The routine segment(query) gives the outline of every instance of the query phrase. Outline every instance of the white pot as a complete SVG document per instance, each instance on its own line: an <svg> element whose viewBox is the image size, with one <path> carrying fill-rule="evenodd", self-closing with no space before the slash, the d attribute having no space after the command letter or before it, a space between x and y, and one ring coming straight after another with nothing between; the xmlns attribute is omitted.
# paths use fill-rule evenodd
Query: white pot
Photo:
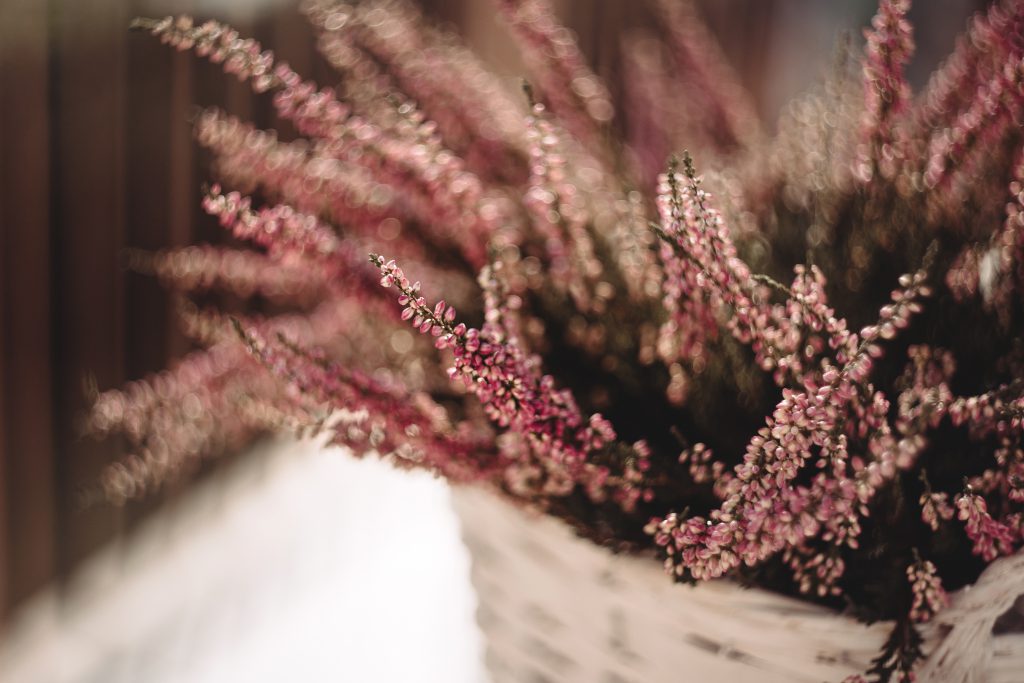
<svg viewBox="0 0 1024 683"><path fill-rule="evenodd" d="M487 640L487 666L494 682L675 683L727 681L731 683L837 683L849 674L865 672L888 634L889 623L866 626L823 607L720 580L693 587L673 584L652 558L612 554L580 538L559 521L523 512L485 491L464 488L454 491L453 499L472 558L472 578L479 598L478 620ZM1024 591L1024 554L992 564L976 585L953 596L952 604L928 626L926 652L933 654L921 667L919 681L1024 683L1024 633L992 635L992 625Z"/></svg>

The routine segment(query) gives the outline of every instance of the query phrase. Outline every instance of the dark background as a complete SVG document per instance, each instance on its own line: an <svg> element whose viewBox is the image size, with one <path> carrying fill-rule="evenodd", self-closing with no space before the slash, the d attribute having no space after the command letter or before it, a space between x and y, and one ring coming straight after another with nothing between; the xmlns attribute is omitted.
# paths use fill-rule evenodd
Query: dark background
<svg viewBox="0 0 1024 683"><path fill-rule="evenodd" d="M98 506L82 509L75 494L122 452L118 442L97 443L79 436L87 380L104 390L157 370L190 348L176 327L168 300L154 281L123 268L125 247L153 249L219 239L218 228L198 210L201 184L208 179L204 157L193 143L188 121L198 106L218 105L265 128L277 125L267 97L254 97L246 87L193 56L175 53L148 36L126 31L133 16L186 12L230 20L242 33L256 37L304 75L329 84L331 72L315 53L311 33L291 2L242 1L158 0L0 0L0 403L0 624L12 608L55 577L64 577L85 556L179 494L174 489L125 508ZM871 1L824 3L813 0L724 0L706 3L708 19L769 120L828 63L836 33L865 26L875 8ZM623 28L651 21L634 0L556 2L566 22L578 32L584 51L616 91L616 55ZM472 45L509 80L523 74L513 48L497 26L489 3L479 0L434 0L424 3L428 13L462 27ZM931 0L913 11L919 53L909 73L917 85L950 48L968 13L986 4L981 0Z"/></svg>

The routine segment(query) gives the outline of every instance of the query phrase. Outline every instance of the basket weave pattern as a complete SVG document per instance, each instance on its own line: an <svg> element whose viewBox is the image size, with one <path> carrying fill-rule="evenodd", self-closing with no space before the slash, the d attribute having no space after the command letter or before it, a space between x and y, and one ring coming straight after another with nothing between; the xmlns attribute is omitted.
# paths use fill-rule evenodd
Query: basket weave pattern
<svg viewBox="0 0 1024 683"><path fill-rule="evenodd" d="M487 640L487 664L494 683L515 682L646 683L719 681L769 683L821 683L865 671L886 637L888 624L864 625L815 605L721 580L692 587L673 585L651 558L613 555L575 536L569 528L554 519L528 515L484 491L463 489L453 495L472 560L472 579L479 598L478 620ZM940 615L928 632L928 659L918 680L936 682L983 681L993 683L1024 682L1024 633L991 634L996 620L1022 603L1016 597L1024 593L1024 555L993 563L976 585L953 596L952 606Z"/></svg>

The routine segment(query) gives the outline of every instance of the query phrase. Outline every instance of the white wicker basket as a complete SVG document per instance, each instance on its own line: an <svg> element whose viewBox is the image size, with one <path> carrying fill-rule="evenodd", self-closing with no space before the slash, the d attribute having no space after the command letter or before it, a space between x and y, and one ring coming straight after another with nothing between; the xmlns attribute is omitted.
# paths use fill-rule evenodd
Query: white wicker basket
<svg viewBox="0 0 1024 683"><path fill-rule="evenodd" d="M887 635L887 623L868 627L820 607L759 590L746 590L724 580L691 588L672 584L652 559L613 555L575 536L568 527L552 519L528 515L484 491L463 489L454 492L454 501L473 562L472 577L479 598L478 620L487 640L487 665L494 682L677 683L717 681L771 683L841 681L846 675L865 671ZM994 563L975 585L955 595L952 604L927 630L930 654L918 680L938 682L980 681L1007 683L1024 683L1024 633L991 634L997 618L1022 604L1017 598L1024 593L1024 555Z"/></svg>

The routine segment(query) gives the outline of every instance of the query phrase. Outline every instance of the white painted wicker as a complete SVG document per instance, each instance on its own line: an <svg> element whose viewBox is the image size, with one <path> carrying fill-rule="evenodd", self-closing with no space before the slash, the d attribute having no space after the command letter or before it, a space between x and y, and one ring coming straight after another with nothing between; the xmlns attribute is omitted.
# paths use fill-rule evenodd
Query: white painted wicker
<svg viewBox="0 0 1024 683"><path fill-rule="evenodd" d="M719 681L769 683L840 681L847 675L865 671L887 634L887 624L865 626L821 607L762 591L746 590L724 580L693 587L672 584L652 558L613 555L575 536L567 526L549 518L528 515L483 490L457 489L453 498L472 557L472 577L479 598L478 620L487 640L487 663L493 682L678 683ZM997 618L1022 604L1018 597L1024 593L1024 555L994 563L974 586L955 595L952 604L928 630L928 652L933 652L918 680L934 682L1024 683L1024 633L991 634Z"/></svg>

